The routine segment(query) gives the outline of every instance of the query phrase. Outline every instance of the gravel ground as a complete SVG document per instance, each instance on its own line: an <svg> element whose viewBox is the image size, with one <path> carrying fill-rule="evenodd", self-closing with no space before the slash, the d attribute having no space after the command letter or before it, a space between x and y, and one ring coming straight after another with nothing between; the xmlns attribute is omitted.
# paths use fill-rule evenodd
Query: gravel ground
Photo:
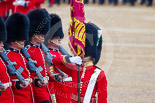
<svg viewBox="0 0 155 103"><path fill-rule="evenodd" d="M155 103L155 46L155 7L147 7L138 5L134 7L130 7L129 5L125 6L120 5L118 6L101 5L94 5L90 4L85 6L86 23L90 21L97 24L103 31L103 46L101 59L97 65L104 70L107 77L108 85L108 103ZM62 44L69 52L68 41L68 36L67 31L69 26L70 12L69 5L64 4L60 6L55 5L51 8L47 8L47 2L41 6L48 9L49 13L57 13L62 18L63 28L65 35L64 40L63 38Z"/></svg>

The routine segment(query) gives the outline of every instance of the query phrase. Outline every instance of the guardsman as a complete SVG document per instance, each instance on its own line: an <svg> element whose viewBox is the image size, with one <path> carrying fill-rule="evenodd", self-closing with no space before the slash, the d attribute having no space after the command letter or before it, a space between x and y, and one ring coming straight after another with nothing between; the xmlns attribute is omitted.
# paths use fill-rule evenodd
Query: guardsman
<svg viewBox="0 0 155 103"><path fill-rule="evenodd" d="M7 6L8 14L9 14L11 13L9 12L14 13L14 7L13 2L16 0L8 0Z"/></svg>
<svg viewBox="0 0 155 103"><path fill-rule="evenodd" d="M88 0L84 0L84 4L88 4L89 1ZM95 0L93 0L93 3L95 3Z"/></svg>
<svg viewBox="0 0 155 103"><path fill-rule="evenodd" d="M83 59L83 63L80 67L80 81L81 79L80 88L80 103L107 103L107 82L106 77L103 70L102 71L99 67L95 66L96 65L100 58L102 46L102 32L95 24L91 23L86 23L86 41L85 52L85 56ZM72 99L72 103L78 103L78 94L77 90L78 76L77 67L73 65L70 65L70 69L68 69L69 65L69 64L63 67L56 65L58 64L56 60L53 57L53 63L59 68L72 77L73 81L72 90L73 88ZM96 92L98 95L97 100L95 95L96 94ZM71 47L71 51L73 51L72 49ZM68 61L67 59L66 57L66 61Z"/></svg>
<svg viewBox="0 0 155 103"><path fill-rule="evenodd" d="M60 0L54 0L55 4L60 5L61 4Z"/></svg>
<svg viewBox="0 0 155 103"><path fill-rule="evenodd" d="M36 8L35 4L36 2L36 0L14 0L13 4L14 6L14 12L18 12L22 13L26 15L28 11L29 11Z"/></svg>
<svg viewBox="0 0 155 103"><path fill-rule="evenodd" d="M7 71L6 65L2 58L0 56L0 80L2 84L2 86L0 83L0 99L1 103L15 103L14 100L13 92L11 87L12 85L12 81L11 83L9 75ZM3 45L4 47L3 43L6 41L7 37L6 29L4 21L2 17L0 15L0 53L4 52L3 51Z"/></svg>
<svg viewBox="0 0 155 103"><path fill-rule="evenodd" d="M153 0L141 0L140 4L142 5L145 4L148 6L152 6Z"/></svg>
<svg viewBox="0 0 155 103"><path fill-rule="evenodd" d="M131 6L134 6L136 1L137 0L129 0Z"/></svg>
<svg viewBox="0 0 155 103"><path fill-rule="evenodd" d="M136 1L134 0L123 0L122 3L124 5L128 3L130 3L131 6L135 6L134 5Z"/></svg>
<svg viewBox="0 0 155 103"><path fill-rule="evenodd" d="M14 98L16 103L34 103L34 98L33 94L32 81L29 70L28 69L26 65L26 59L22 54L20 51L20 49L24 47L24 41L27 40L28 40L28 33L30 24L29 21L28 17L26 15L19 13L15 13L10 16L9 17L6 22L7 34L7 42L10 46L10 48L7 52L7 55L11 62L16 62L16 65L14 65L16 69L23 68L23 72L20 74L24 77L25 81L24 83L21 83L17 78L15 75L10 75L10 76L12 83L12 89L14 93Z"/></svg>
<svg viewBox="0 0 155 103"><path fill-rule="evenodd" d="M99 4L101 5L105 3L105 1L103 0L99 0Z"/></svg>
<svg viewBox="0 0 155 103"><path fill-rule="evenodd" d="M146 0L141 0L140 4L142 5L146 3Z"/></svg>
<svg viewBox="0 0 155 103"><path fill-rule="evenodd" d="M118 0L113 0L113 2L115 6L118 5Z"/></svg>
<svg viewBox="0 0 155 103"><path fill-rule="evenodd" d="M59 50L59 48L61 44L61 40L63 39L64 35L62 28L62 24L61 19L58 15L54 14L50 14L51 20L51 25L50 29L51 28L45 38L45 42L44 40L45 45L49 48L50 51L49 51L52 55L56 55L57 56L53 58L55 59L63 58L63 56ZM72 77L68 77L68 75L66 74L64 75L65 79L64 77L60 83L60 81L56 82L50 82L49 86L52 98L55 98L56 95L56 101L53 103L63 103L65 101L66 103L70 103L71 101L72 87L71 87L68 85L65 84L69 84L73 83L70 81L72 81ZM61 77L61 75L57 70L54 65L50 65L49 70L49 71L51 74L56 76L58 73L58 79L60 74ZM55 95L52 88L54 85L55 93Z"/></svg>
<svg viewBox="0 0 155 103"><path fill-rule="evenodd" d="M34 93L35 102L38 103L51 103L52 101L49 90L48 85L48 79L49 79L47 71L47 65L46 65L44 57L45 55L41 49L39 44L44 42L44 37L47 33L50 27L50 18L48 13L45 9L37 8L39 9L35 9L28 12L27 16L29 17L30 23L29 39L30 45L28 45L25 47L33 60L34 60L38 63L36 64L37 68L41 66L43 68L43 72L42 70L41 73L44 78L44 83L41 83L44 85L33 85ZM31 73L32 77L34 80L35 81L39 81L36 74L35 73Z"/></svg>
<svg viewBox="0 0 155 103"><path fill-rule="evenodd" d="M48 8L49 6L50 8L53 4L54 6L55 0L49 0Z"/></svg>

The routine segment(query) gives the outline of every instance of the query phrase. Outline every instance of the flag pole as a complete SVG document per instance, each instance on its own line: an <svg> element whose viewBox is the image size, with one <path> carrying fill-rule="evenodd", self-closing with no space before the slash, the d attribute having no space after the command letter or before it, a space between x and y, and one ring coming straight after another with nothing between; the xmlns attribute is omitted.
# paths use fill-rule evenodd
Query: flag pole
<svg viewBox="0 0 155 103"><path fill-rule="evenodd" d="M78 69L78 103L80 103L80 65L77 65Z"/></svg>
<svg viewBox="0 0 155 103"><path fill-rule="evenodd" d="M80 65L77 65L78 73L78 81L77 85L78 89L78 103L80 103L80 80L81 82L80 77ZM74 12L74 0L72 0L72 5L73 9L72 12L72 16L73 26L72 24L73 28L72 27L73 31L74 34L73 35L74 39L75 37L75 33L74 29L75 31L74 23L75 25L74 19L74 15L75 17Z"/></svg>

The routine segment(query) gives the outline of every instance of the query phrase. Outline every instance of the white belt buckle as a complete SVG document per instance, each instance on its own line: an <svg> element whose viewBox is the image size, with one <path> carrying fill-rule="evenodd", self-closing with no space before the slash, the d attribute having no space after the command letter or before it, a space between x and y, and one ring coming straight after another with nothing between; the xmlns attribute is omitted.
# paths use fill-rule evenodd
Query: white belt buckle
<svg viewBox="0 0 155 103"><path fill-rule="evenodd" d="M29 78L24 80L28 80L30 84L31 82L32 84L32 78Z"/></svg>
<svg viewBox="0 0 155 103"><path fill-rule="evenodd" d="M63 79L64 83L66 81L72 81L72 77L68 77Z"/></svg>
<svg viewBox="0 0 155 103"><path fill-rule="evenodd" d="M31 77L30 79L29 77L29 82L32 83L33 82Z"/></svg>
<svg viewBox="0 0 155 103"><path fill-rule="evenodd" d="M44 76L44 80L47 79L45 80L49 80L49 77L47 75L45 78Z"/></svg>

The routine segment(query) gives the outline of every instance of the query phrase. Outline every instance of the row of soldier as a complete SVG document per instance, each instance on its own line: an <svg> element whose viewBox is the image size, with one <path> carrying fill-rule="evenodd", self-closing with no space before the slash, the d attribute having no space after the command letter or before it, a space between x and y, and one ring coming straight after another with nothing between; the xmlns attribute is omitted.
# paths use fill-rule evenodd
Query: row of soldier
<svg viewBox="0 0 155 103"><path fill-rule="evenodd" d="M84 4L94 3L92 4L99 3L97 4L102 5L106 3L107 1L109 5L114 4L114 5L118 5L120 1L118 0L106 0L108 1L104 0L84 0ZM60 5L62 3L60 2L66 3L66 1L64 0L49 0L49 4L48 7L50 7L54 4L56 4ZM138 0L123 0L121 1L123 5L130 4L132 6L133 6L137 3L135 2L138 2ZM140 3L140 5L145 5L146 4L148 6L152 6L153 4L153 0L141 0ZM67 4L70 4L70 0L67 0Z"/></svg>
<svg viewBox="0 0 155 103"><path fill-rule="evenodd" d="M12 13L19 12L24 13L22 14L27 14L27 12L31 10L36 8L40 8L42 3L44 3L44 0L0 0L0 16L2 16L5 20L9 15L10 10ZM140 2L141 5L147 4L148 6L152 6L153 2L153 0L141 0L141 4ZM49 5L47 6L51 7L54 3L57 3L59 5L61 1L62 0L49 0ZM137 0L122 0L122 3L124 4L131 3L129 4L134 5L136 1ZM111 4L117 5L118 4L118 0L108 0L108 3ZM99 2L98 0L99 4L104 4L105 2L105 0L99 0ZM88 0L84 0L84 3L86 4L91 1ZM69 3L67 4L70 4L70 0L66 1ZM94 3L97 1L95 0L92 1ZM64 0L62 1L66 2Z"/></svg>
<svg viewBox="0 0 155 103"><path fill-rule="evenodd" d="M16 12L20 12L24 14L28 14L26 13L32 9L39 8L40 8L42 3L44 3L44 0L0 0L0 16L1 16L5 19L8 17L9 13L10 12L15 13Z"/></svg>
<svg viewBox="0 0 155 103"><path fill-rule="evenodd" d="M78 56L64 55L59 51L60 45L62 40L64 36L61 20L59 16L55 14L50 14L44 9L38 9L30 10L26 15L19 13L14 13L7 18L5 23L1 16L0 21L0 82L0 99L1 103L78 103L78 92L77 85L78 81L77 70L77 65L81 66L80 67L80 79L81 83L80 88L80 99L81 103L107 103L107 82L106 77L103 70L94 65L99 61L101 53L102 45L102 40L101 31L99 27L92 23L86 23L86 38L85 57L82 58ZM93 75L98 75L95 80L97 81L92 80ZM90 35L93 39L89 40ZM98 99L96 99L96 92L97 94ZM71 51L75 54L71 47ZM3 48L5 42L5 49ZM94 83L94 86L90 85ZM3 51L6 49L8 51ZM5 59L8 57L10 59Z"/></svg>

